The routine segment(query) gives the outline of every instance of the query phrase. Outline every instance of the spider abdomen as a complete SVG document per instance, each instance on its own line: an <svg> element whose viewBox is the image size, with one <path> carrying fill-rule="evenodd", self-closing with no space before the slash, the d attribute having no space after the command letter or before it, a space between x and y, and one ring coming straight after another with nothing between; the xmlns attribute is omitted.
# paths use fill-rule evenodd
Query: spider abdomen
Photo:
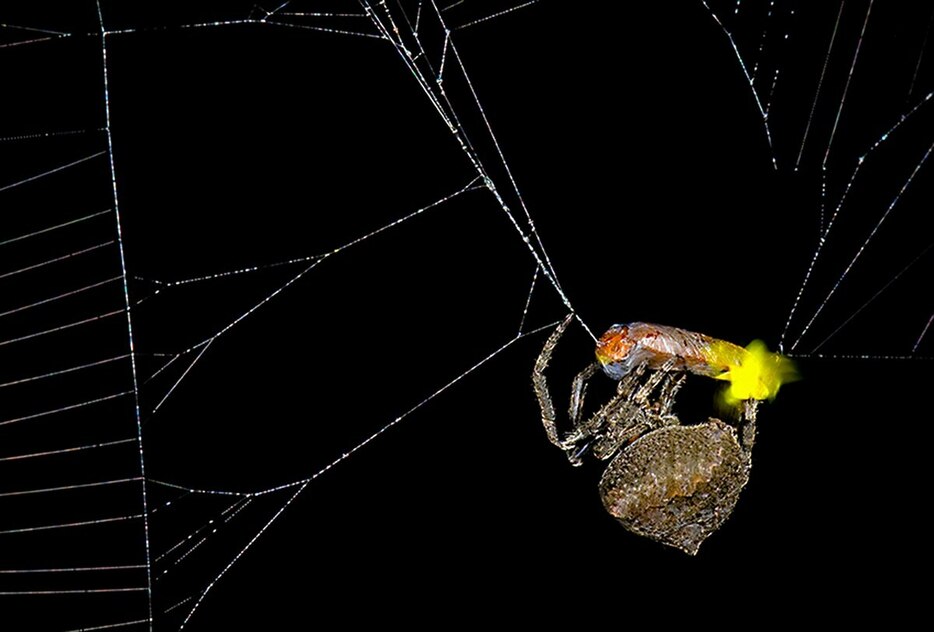
<svg viewBox="0 0 934 632"><path fill-rule="evenodd" d="M606 509L629 530L694 555L703 541L729 517L749 476L749 454L739 445L734 428L714 418L705 423L689 426L668 426L647 433L621 451L609 464L601 479L599 489Z"/></svg>

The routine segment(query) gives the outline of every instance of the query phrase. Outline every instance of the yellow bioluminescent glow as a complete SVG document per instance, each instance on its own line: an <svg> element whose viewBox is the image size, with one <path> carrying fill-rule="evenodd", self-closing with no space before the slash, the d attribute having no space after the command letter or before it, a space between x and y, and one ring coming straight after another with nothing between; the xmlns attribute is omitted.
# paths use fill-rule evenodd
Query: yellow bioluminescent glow
<svg viewBox="0 0 934 632"><path fill-rule="evenodd" d="M728 381L730 385L724 390L723 397L727 405L734 406L745 400L753 399L757 400L774 399L782 384L796 381L799 377L794 362L781 354L770 352L764 342L755 339L747 347L739 363L734 361L725 363L728 369L716 377L716 379ZM727 356L727 349L719 350L716 344L711 347L710 351L713 356Z"/></svg>

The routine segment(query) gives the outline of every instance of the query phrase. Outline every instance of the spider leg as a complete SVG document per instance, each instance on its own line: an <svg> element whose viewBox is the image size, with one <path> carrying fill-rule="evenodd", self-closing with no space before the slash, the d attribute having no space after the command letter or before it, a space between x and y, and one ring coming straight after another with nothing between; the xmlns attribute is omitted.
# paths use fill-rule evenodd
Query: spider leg
<svg viewBox="0 0 934 632"><path fill-rule="evenodd" d="M743 421L742 430L742 445L747 451L751 450L755 442L756 434L756 415L759 402L754 400L747 400L742 404L741 421Z"/></svg>
<svg viewBox="0 0 934 632"><path fill-rule="evenodd" d="M577 466L582 464L582 456L590 446L592 442L588 439L596 432L591 428L583 428L580 420L587 388L587 381L600 370L601 364L594 362L586 367L577 374L572 383L572 390L569 408L569 414L572 424L571 430L557 445L563 449L572 465ZM588 440L582 445L578 445L584 440Z"/></svg>
<svg viewBox="0 0 934 632"><path fill-rule="evenodd" d="M534 390L538 400L542 416L542 421L547 437L552 444L565 449L563 442L559 438L556 423L556 415L554 406L548 389L547 382L544 372L547 367L557 343L573 318L573 314L569 314L548 338L534 365L532 376Z"/></svg>
<svg viewBox="0 0 934 632"><path fill-rule="evenodd" d="M633 394L632 399L641 406L648 406L650 397L652 393L665 378L668 377L669 373L676 363L675 359L669 359L658 369L652 372L643 385Z"/></svg>
<svg viewBox="0 0 934 632"><path fill-rule="evenodd" d="M600 371L601 365L595 361L579 372L573 381L569 413L572 423L572 428L562 441L560 446L565 452L572 465L577 466L582 465L582 456L591 446L605 424L606 411L611 409L621 397L617 395L606 404L587 421L582 423L581 417L587 388L587 381Z"/></svg>
<svg viewBox="0 0 934 632"><path fill-rule="evenodd" d="M594 362L586 367L576 375L573 381L569 412L569 415L572 423L572 427L577 427L580 423L580 418L586 393L587 382L594 374L600 370L601 366L598 362Z"/></svg>
<svg viewBox="0 0 934 632"><path fill-rule="evenodd" d="M565 438L560 447L565 450L569 460L574 466L579 466L582 462L581 458L588 448L593 446L595 450L603 443L608 424L613 426L616 418L620 416L620 408L630 409L626 406L627 400L625 393L617 393L588 419L582 422L578 420L574 428Z"/></svg>
<svg viewBox="0 0 934 632"><path fill-rule="evenodd" d="M675 398L678 392L683 385L687 378L687 374L683 373L677 376L671 374L667 375L660 388L657 400L660 406L658 413L659 417L667 419L672 417L672 410ZM678 423L675 418L674 423Z"/></svg>
<svg viewBox="0 0 934 632"><path fill-rule="evenodd" d="M617 394L627 399L632 399L634 394L641 384L641 380L647 369L646 363L640 363L635 367L620 380L617 385Z"/></svg>

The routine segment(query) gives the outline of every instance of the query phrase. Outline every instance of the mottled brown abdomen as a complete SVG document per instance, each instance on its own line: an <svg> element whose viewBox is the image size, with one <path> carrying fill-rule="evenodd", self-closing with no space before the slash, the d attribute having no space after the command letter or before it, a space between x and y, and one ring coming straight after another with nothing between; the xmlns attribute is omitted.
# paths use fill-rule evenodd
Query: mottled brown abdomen
<svg viewBox="0 0 934 632"><path fill-rule="evenodd" d="M691 555L695 555L701 543L729 517L748 478L750 463L748 453L741 448L733 428L715 418L705 423L691 426L669 426L647 433L620 452L611 462L602 476L599 488L606 509L628 529L667 545L676 547Z"/></svg>

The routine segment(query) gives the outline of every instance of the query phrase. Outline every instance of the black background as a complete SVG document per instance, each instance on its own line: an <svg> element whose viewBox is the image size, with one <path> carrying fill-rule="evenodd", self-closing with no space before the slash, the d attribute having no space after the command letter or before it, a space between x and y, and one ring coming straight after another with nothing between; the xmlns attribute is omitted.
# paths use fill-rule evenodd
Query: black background
<svg viewBox="0 0 934 632"><path fill-rule="evenodd" d="M873 609L900 595L903 569L923 565L925 530L918 508L926 497L929 360L798 359L803 378L762 409L751 481L731 518L692 558L628 533L605 514L596 492L599 464L573 470L544 437L529 378L546 333L522 338L311 483L210 591L189 629L302 629L330 619L445 623L450 617L526 621L559 613L623 623L642 610L662 616L683 608L706 622L721 608L763 603L763 612L837 611L830 588ZM771 151L751 92L727 39L701 3L642 3L609 9L603 3L546 1L455 33L454 41L568 298L597 335L614 322L641 320L675 325L743 343L759 336L775 347L817 244L821 213L821 167L865 15L865 3L847 4L798 169L794 169L839 6L821 8L747 3L714 6L730 27L770 114ZM132 302L140 382L173 354L210 337L309 265L288 265L160 290L157 284L327 252L466 186L477 174L391 45L374 39L266 24L177 29L173 25L260 14L229 3L103 3L105 18L107 43L113 152ZM194 354L140 388L147 476L198 489L259 490L311 476L515 337L536 262L488 191L477 189L338 252L217 339L156 413L151 413ZM104 126L103 83L95 6L30 6L0 21L68 30L74 37L0 50L5 82L2 135ZM880 7L874 7L826 165L827 218L861 155L932 88L930 64L921 66L909 95L931 8ZM932 116L923 106L862 166L785 343L788 348L927 150ZM930 244L921 218L930 211L930 165L924 164L797 351L811 350ZM819 350L830 355L907 355L931 314L931 261L923 257ZM175 629L190 607L161 611L209 584L291 495L280 492L258 499L178 565L155 566L156 629ZM150 483L150 533L154 557L229 507L231 499L179 492ZM57 164L107 148L102 133L6 144L3 183L30 175L30 164ZM485 166L521 224L524 216L449 50L444 85ZM564 338L548 377L562 411L571 378L590 358L592 344L579 327ZM53 602L72 627L134 617L138 603L83 599ZM101 161L59 193L58 200L109 201L110 167ZM527 331L553 323L567 311L540 275L523 325ZM39 596L6 600L35 618L2 629L39 629L49 612ZM11 235L45 225L42 214L3 213ZM711 395L700 386L685 399L684 419L703 418ZM451 26L494 11L469 6L448 11ZM339 23L372 33L368 19ZM134 430L131 410L117 413ZM927 338L915 355L931 355Z"/></svg>

